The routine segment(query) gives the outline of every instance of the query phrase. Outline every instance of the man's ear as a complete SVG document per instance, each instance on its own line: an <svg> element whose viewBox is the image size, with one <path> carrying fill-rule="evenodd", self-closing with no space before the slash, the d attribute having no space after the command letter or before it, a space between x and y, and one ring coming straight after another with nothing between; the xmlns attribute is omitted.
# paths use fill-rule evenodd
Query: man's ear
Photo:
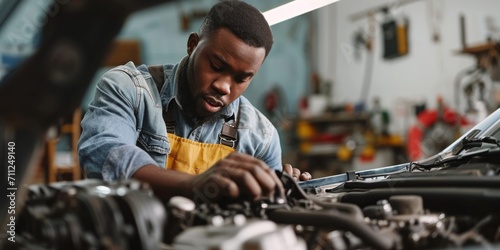
<svg viewBox="0 0 500 250"><path fill-rule="evenodd" d="M193 52L197 45L200 39L198 34L194 32L189 35L189 36L187 44L187 51L188 55L191 55L192 51Z"/></svg>

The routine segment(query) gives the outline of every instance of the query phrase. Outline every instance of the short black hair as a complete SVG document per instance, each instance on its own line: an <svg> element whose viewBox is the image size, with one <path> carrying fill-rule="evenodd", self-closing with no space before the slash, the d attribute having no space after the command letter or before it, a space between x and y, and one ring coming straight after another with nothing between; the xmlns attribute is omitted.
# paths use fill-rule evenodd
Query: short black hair
<svg viewBox="0 0 500 250"><path fill-rule="evenodd" d="M221 28L227 28L235 35L249 45L257 48L264 47L266 51L266 58L272 47L273 41L273 37L271 29L263 14L256 8L242 1L232 0L234 1L222 1L214 5L210 10L200 28L200 35L210 35L215 31Z"/></svg>

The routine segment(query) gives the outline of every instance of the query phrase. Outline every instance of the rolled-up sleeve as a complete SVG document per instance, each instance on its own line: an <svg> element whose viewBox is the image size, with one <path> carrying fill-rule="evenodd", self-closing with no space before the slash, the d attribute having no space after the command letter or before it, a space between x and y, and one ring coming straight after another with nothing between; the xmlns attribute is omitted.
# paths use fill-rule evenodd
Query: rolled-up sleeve
<svg viewBox="0 0 500 250"><path fill-rule="evenodd" d="M141 167L149 164L156 165L156 162L146 153L143 150L139 149L134 145L123 145L114 148L110 150L109 154L104 163L102 171L102 176L104 180L127 179L131 178L134 173Z"/></svg>
<svg viewBox="0 0 500 250"><path fill-rule="evenodd" d="M129 179L140 167L150 164L156 164L149 154L136 146L137 137L136 112L137 102L139 102L134 84L129 75L124 72L116 70L110 70L100 80L97 85L95 95L81 124L82 128L82 133L78 145L79 160L87 178L102 178L106 180Z"/></svg>

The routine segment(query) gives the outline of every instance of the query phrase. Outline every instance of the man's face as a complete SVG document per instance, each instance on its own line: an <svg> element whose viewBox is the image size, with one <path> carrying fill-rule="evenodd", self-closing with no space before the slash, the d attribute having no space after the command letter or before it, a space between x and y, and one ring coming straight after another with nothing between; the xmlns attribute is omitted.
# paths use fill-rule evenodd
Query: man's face
<svg viewBox="0 0 500 250"><path fill-rule="evenodd" d="M242 95L259 69L265 58L265 48L257 48L246 44L227 29L221 28L213 33L211 36L203 36L199 37L195 34L191 34L188 41L188 53L190 56L187 72L187 78L191 95L190 103L195 116L201 118L208 117L215 114Z"/></svg>

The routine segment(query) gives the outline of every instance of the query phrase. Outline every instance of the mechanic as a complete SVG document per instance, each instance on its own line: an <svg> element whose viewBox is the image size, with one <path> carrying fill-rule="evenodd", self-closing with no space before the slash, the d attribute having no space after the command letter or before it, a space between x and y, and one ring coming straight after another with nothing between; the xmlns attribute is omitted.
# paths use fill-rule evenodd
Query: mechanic
<svg viewBox="0 0 500 250"><path fill-rule="evenodd" d="M296 179L307 180L312 177L308 172L302 173L288 164L282 165L279 135L271 122L242 95L249 85L270 51L273 41L271 29L261 12L254 7L241 1L222 1L212 7L197 33L190 33L187 42L187 54L178 64L155 66L141 65L137 67L131 62L117 67L105 73L97 84L96 93L82 122L82 133L78 146L80 163L87 178L98 178L106 180L116 180L133 178L149 183L158 197L167 198L179 195L194 199L218 200L222 197L256 199L263 197L272 197L284 189L274 170L285 171Z"/></svg>

